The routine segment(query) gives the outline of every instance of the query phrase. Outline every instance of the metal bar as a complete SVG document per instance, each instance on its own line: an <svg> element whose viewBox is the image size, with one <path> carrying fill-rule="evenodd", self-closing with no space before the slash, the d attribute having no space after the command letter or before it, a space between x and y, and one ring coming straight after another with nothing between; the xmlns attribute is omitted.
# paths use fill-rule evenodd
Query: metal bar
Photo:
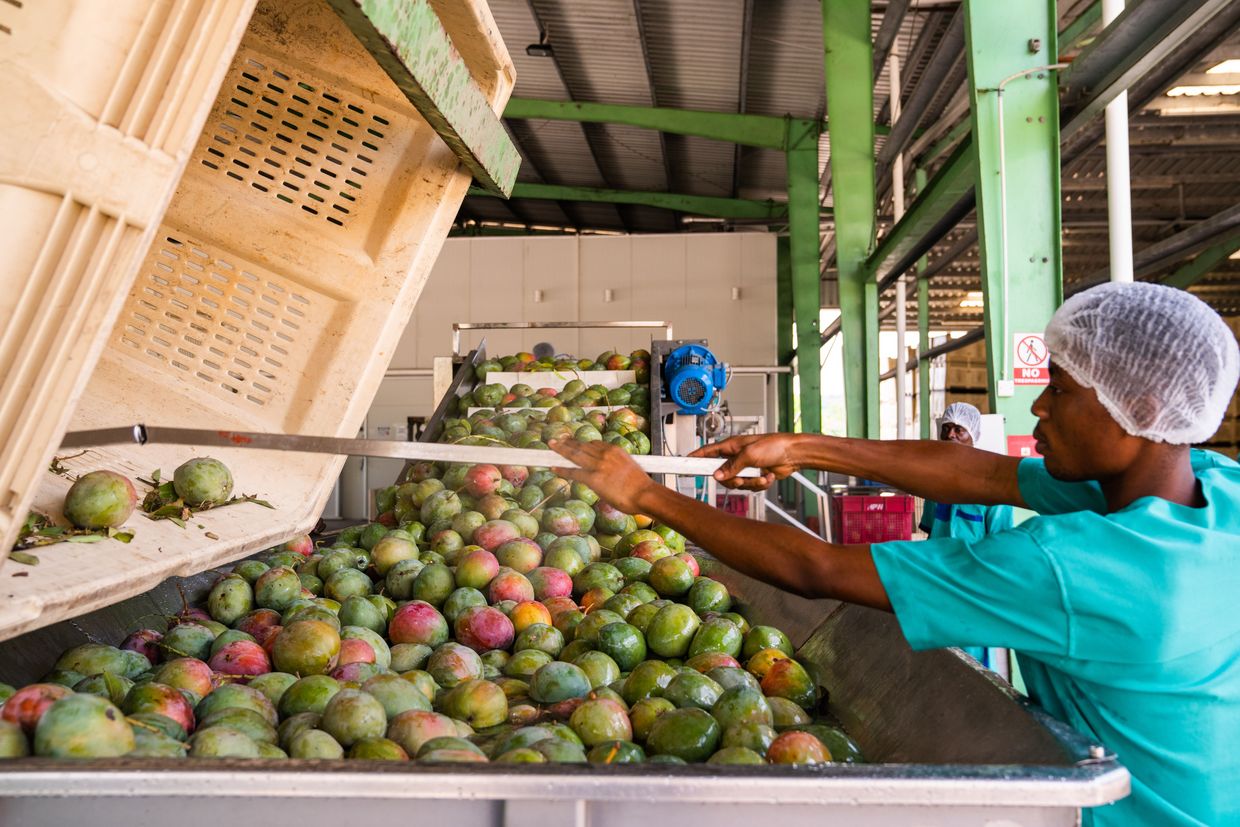
<svg viewBox="0 0 1240 827"><path fill-rule="evenodd" d="M909 4L909 0L893 0L887 4L878 32L874 35L873 48L873 80L877 81L883 67L887 61L906 14Z"/></svg>
<svg viewBox="0 0 1240 827"><path fill-rule="evenodd" d="M942 82L956 62L964 47L964 23L962 10L956 12L942 41L932 57L917 85L911 93L898 120L893 114L891 131L878 154L879 164L890 164L897 154L904 150L914 131L924 117L931 103L940 90Z"/></svg>
<svg viewBox="0 0 1240 827"><path fill-rule="evenodd" d="M967 346L986 338L986 332L984 327L979 327L962 336L930 349L918 356L919 361L927 361L940 355L944 355L953 351Z"/></svg>
<svg viewBox="0 0 1240 827"><path fill-rule="evenodd" d="M691 135L753 146L785 150L790 126L799 119L747 114L725 113L657 107L565 101L550 101L514 97L508 103L504 118L560 120L594 123L614 123L658 130L675 134ZM801 126L816 125L816 121L805 121Z"/></svg>
<svg viewBox="0 0 1240 827"><path fill-rule="evenodd" d="M478 446L424 442L407 442L234 431L136 426L66 432L61 448L81 448L118 444L170 444L291 451L297 452L470 463L486 463L566 468L578 467L573 463L551 451L493 446ZM652 455L632 457L646 473L710 477L724 462L718 459ZM744 469L739 476L760 476L758 469Z"/></svg>
<svg viewBox="0 0 1240 827"><path fill-rule="evenodd" d="M521 158L491 105L474 80L429 1L417 0L394 4L383 0L329 0L330 5L404 94L485 189L506 197L515 181Z"/></svg>
<svg viewBox="0 0 1240 827"><path fill-rule="evenodd" d="M1060 55L1074 48L1082 38L1086 36L1101 19L1102 15L1102 0L1096 0L1091 5L1058 34L1059 47L1058 51Z"/></svg>
<svg viewBox="0 0 1240 827"><path fill-rule="evenodd" d="M1240 233L1237 233L1202 252L1190 262L1182 266L1162 280L1163 284L1183 289L1187 289L1212 271L1240 248Z"/></svg>
<svg viewBox="0 0 1240 827"><path fill-rule="evenodd" d="M800 395L801 430L806 433L822 433L821 356L820 319L821 298L819 273L818 166L817 130L815 125L812 132L786 153L789 209L789 255L793 304L797 335L797 360Z"/></svg>
<svg viewBox="0 0 1240 827"><path fill-rule="evenodd" d="M1127 91L1123 89L1105 107L1105 132L1106 170L1109 234L1109 258L1112 281L1129 282L1134 280L1133 257L1131 193L1129 149L1129 113ZM1103 0L1103 25L1108 27L1124 10L1124 0Z"/></svg>
<svg viewBox="0 0 1240 827"><path fill-rule="evenodd" d="M774 503L771 499L767 498L764 505L792 526L813 537L821 539L820 535L809 528L788 512Z"/></svg>
<svg viewBox="0 0 1240 827"><path fill-rule="evenodd" d="M734 375L790 375L792 372L792 368L786 365L774 366L749 366L729 365L728 372Z"/></svg>
<svg viewBox="0 0 1240 827"><path fill-rule="evenodd" d="M428 377L433 375L433 369L427 368L389 368L384 374L384 378L403 378Z"/></svg>
<svg viewBox="0 0 1240 827"><path fill-rule="evenodd" d="M905 272L967 214L973 209L977 166L971 137L962 142L909 207L905 215L882 239L868 260L868 268L881 280L890 275L897 277ZM838 226L840 204L835 204Z"/></svg>
<svg viewBox="0 0 1240 827"><path fill-rule="evenodd" d="M927 260L924 256L917 264L918 347L917 352L919 356L929 350L929 329L930 279L932 275L927 266ZM918 407L919 437L924 440L931 438L930 407L930 380L928 367L915 360L913 364L918 370ZM918 166L914 174L914 183L919 194L926 185L927 177L925 168Z"/></svg>
<svg viewBox="0 0 1240 827"><path fill-rule="evenodd" d="M1030 434L1035 421L1028 408L1042 388L1013 385L1012 340L1014 332L1041 332L1062 300L1058 84L1048 58L1056 57L1057 13L1052 0L1013 0L1001 7L983 0L966 0L965 9L973 143L977 160L977 205L985 323L991 410L1006 416L1008 434ZM1008 185L1012 170L1019 170L1019 187ZM1021 19L1021 27L1012 27L1012 19Z"/></svg>
<svg viewBox="0 0 1240 827"><path fill-rule="evenodd" d="M782 221L787 218L788 210L787 204L771 200L761 201L756 200L662 192L651 192L519 182L514 185L511 197L563 201L643 205L692 214L728 218L750 218ZM469 195L485 196L494 194L480 188L470 188Z"/></svg>
<svg viewBox="0 0 1240 827"><path fill-rule="evenodd" d="M1134 274L1140 279L1156 273L1184 259L1233 236L1240 227L1240 205L1235 205L1172 236L1138 251L1134 257ZM1073 283L1071 292L1075 293L1108 280L1108 270L1103 269Z"/></svg>
<svg viewBox="0 0 1240 827"><path fill-rule="evenodd" d="M776 326L777 348L777 358L781 365L790 366L795 356L793 345L793 331L795 320L790 243L788 235L777 236ZM786 375L779 378L779 417L778 430L787 433L794 431L793 388L791 375Z"/></svg>
<svg viewBox="0 0 1240 827"><path fill-rule="evenodd" d="M845 0L821 0L826 94L831 119L827 122L831 147L830 160L836 224L835 241L842 329L844 336L844 375L847 433L855 437L869 435L876 424L870 421L873 408L868 397L868 382L876 375L877 353L869 354L870 339L877 336L877 318L867 316L867 282L871 281L866 259L875 233L875 183L871 24L869 4Z"/></svg>
<svg viewBox="0 0 1240 827"><path fill-rule="evenodd" d="M747 107L747 91L749 75L749 68L752 40L754 7L756 0L743 0L742 17L741 47L740 51L737 102L737 113L745 114ZM743 147L740 143L734 147L732 192L733 197L738 197L740 192L741 167Z"/></svg>
<svg viewBox="0 0 1240 827"><path fill-rule="evenodd" d="M1199 29L1231 4L1231 0L1143 0L1129 7L1099 35L1097 39L1079 55L1062 77L1064 137L1070 136L1101 111L1103 107L1170 55Z"/></svg>

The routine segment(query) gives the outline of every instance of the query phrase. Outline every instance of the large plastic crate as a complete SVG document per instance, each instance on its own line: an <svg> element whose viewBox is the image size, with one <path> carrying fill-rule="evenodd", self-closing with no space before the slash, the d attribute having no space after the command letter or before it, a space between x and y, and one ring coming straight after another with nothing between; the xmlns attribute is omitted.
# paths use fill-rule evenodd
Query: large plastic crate
<svg viewBox="0 0 1240 827"><path fill-rule="evenodd" d="M36 104L0 125L0 205L7 260L0 274L0 308L7 323L0 338L0 546L6 554L29 507L57 515L70 481L46 470L65 430L138 423L354 437L471 180L457 158L325 0L199 0L96 3L46 0L17 7L0 1L0 83ZM184 529L134 513L132 543L61 544L39 550L36 568L7 563L0 573L0 638L142 592L168 576L200 571L309 530L329 496L343 457L154 445L95 449L64 464L74 473L109 467L136 479L210 452L231 466L239 493L257 493L277 508L241 504L198 514ZM494 111L501 112L514 84L511 62L483 0L437 3L445 28Z"/></svg>
<svg viewBox="0 0 1240 827"><path fill-rule="evenodd" d="M859 543L873 543L897 540L909 540L912 536L914 509L913 497L904 495L841 494L832 496L831 504L834 533L837 542L850 544Z"/></svg>

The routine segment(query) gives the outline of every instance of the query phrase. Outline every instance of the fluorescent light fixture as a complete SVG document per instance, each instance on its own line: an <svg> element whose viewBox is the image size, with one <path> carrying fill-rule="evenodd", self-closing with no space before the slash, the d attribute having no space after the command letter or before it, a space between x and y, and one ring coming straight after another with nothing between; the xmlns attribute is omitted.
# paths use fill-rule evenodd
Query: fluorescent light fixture
<svg viewBox="0 0 1240 827"><path fill-rule="evenodd" d="M1174 87L1166 93L1168 97L1221 96L1226 96L1240 94L1240 85L1187 85Z"/></svg>
<svg viewBox="0 0 1240 827"><path fill-rule="evenodd" d="M960 307L965 308L980 308L984 307L983 293L980 291L969 291L964 299L960 303Z"/></svg>
<svg viewBox="0 0 1240 827"><path fill-rule="evenodd" d="M1225 60L1218 64L1206 70L1206 74L1225 74L1240 73L1240 59L1233 58Z"/></svg>

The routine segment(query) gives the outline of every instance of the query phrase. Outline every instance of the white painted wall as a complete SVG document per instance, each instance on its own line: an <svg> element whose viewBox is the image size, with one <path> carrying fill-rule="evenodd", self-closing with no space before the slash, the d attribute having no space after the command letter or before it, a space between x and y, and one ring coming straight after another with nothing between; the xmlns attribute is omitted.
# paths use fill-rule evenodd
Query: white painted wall
<svg viewBox="0 0 1240 827"><path fill-rule="evenodd" d="M493 321L671 320L677 338L706 338L720 359L737 365L771 365L776 360L776 236L765 233L690 234L629 236L470 238L449 239L444 245L390 366L396 368L431 367L433 357L451 354L451 323ZM624 352L650 345L651 331L602 330L570 331L488 331L462 335L462 350L469 350L485 335L488 353L496 356L531 349L537 341L548 340L560 351L588 357L609 349ZM406 417L432 413L430 378L388 378L383 381L369 415L370 436L377 436L378 426L404 423ZM725 394L734 415L762 413L763 381L755 377L735 377ZM370 487L386 484L386 463L371 463ZM613 290L612 302L604 302L605 289ZM542 290L542 302L533 301L534 290ZM732 300L732 287L740 288L740 299Z"/></svg>

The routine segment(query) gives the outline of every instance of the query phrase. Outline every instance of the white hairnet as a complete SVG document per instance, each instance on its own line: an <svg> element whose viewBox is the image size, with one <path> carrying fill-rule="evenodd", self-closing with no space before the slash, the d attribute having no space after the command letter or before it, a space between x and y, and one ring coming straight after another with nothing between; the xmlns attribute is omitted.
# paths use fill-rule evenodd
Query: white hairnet
<svg viewBox="0 0 1240 827"><path fill-rule="evenodd" d="M940 420L940 428L947 423L955 424L965 429L975 444L979 441L981 433L981 413L976 407L968 403L958 402L948 406Z"/></svg>
<svg viewBox="0 0 1240 827"><path fill-rule="evenodd" d="M1094 389L1100 402L1126 433L1158 442L1188 444L1206 441L1217 431L1240 375L1240 351L1235 337L1215 311L1190 293L1162 285L1138 282L1104 284L1082 292L1067 300L1052 317L1045 334L1052 361L1067 371L1078 383Z"/></svg>

